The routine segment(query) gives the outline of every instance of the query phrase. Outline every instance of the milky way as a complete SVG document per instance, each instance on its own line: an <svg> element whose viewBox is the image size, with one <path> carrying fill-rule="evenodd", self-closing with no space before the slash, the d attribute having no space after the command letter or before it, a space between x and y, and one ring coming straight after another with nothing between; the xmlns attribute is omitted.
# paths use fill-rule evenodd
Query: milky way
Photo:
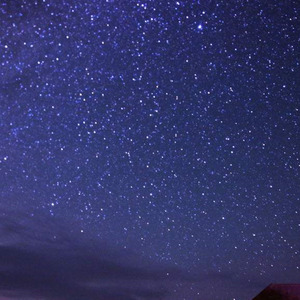
<svg viewBox="0 0 300 300"><path fill-rule="evenodd" d="M298 282L300 277L300 142L300 1L251 1L83 0L3 1L0 5L0 98L0 154L1 254L9 256L12 278L6 278L6 268L0 270L0 289L7 298L22 299L144 299L229 299L243 300L250 299L270 282ZM61 290L60 284L50 281L50 288L58 293L45 293L47 282L36 284L40 276L28 267L26 272L34 278L26 287L15 265L20 260L40 267L45 257L58 275L68 274L70 289ZM112 274L104 278L90 266L83 272L76 264L82 265L81 255ZM94 274L88 287L97 291L80 290L73 276L77 269L80 281L85 279L85 272ZM57 250L67 240L69 244L60 251L41 250L40 243L55 243ZM101 260L115 261L120 256L131 265L108 266ZM112 284L124 291L116 296L109 288ZM68 262L60 272L58 260ZM124 269L133 274L129 284ZM100 280L105 289L98 289L95 279ZM20 285L13 284L15 276L20 276ZM39 224L50 224L45 233ZM89 254L93 246L100 251ZM71 252L76 243L78 254ZM147 265L155 266L151 273ZM36 232L34 239L28 232ZM157 287L157 281L161 281L163 286ZM34 292L37 285L40 295Z"/></svg>

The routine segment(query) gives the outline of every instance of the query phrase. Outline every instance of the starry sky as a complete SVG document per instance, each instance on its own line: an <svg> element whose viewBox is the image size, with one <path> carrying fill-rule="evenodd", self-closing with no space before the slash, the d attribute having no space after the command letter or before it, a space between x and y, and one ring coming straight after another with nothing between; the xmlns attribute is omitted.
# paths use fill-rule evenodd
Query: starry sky
<svg viewBox="0 0 300 300"><path fill-rule="evenodd" d="M0 2L0 244L0 299L91 300L191 300L249 300L271 282L299 282L300 274L300 1L251 0L23 0L11 1L5 0Z"/></svg>

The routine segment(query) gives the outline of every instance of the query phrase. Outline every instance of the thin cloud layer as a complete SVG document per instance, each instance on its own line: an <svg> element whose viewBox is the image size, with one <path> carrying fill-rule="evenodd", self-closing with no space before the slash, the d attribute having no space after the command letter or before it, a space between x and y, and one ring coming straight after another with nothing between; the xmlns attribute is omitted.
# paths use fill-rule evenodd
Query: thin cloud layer
<svg viewBox="0 0 300 300"><path fill-rule="evenodd" d="M134 257L131 253L110 248L106 245L96 244L71 232L63 222L53 219L39 219L14 213L1 216L0 237L0 292L3 296L20 299L30 298L57 299L78 299L117 300L154 299L162 299L168 294L167 287L171 279L166 278L166 273L171 271L160 266L150 266L149 262L143 260L139 257ZM181 272L172 270L173 276L172 280L185 279Z"/></svg>
<svg viewBox="0 0 300 300"><path fill-rule="evenodd" d="M37 299L54 300L122 300L181 299L188 296L194 285L203 292L198 299L211 299L217 292L214 287L218 287L218 294L221 290L226 294L229 286L237 291L246 284L237 278L234 273L205 272L201 270L196 270L188 273L175 267L148 260L140 255L114 247L81 234L75 222L67 222L57 218L51 218L40 215L38 217L17 212L7 211L0 216L0 300L4 299L33 300ZM258 291L265 285L258 282L253 286L245 287Z"/></svg>

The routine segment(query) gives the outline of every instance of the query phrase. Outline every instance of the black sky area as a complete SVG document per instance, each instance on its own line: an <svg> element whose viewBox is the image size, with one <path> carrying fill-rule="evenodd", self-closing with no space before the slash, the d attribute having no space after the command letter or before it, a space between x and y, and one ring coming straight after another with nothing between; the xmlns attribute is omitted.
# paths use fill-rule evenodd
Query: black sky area
<svg viewBox="0 0 300 300"><path fill-rule="evenodd" d="M250 300L270 283L299 282L300 270L300 1L243 1L81 0L3 0L0 7L0 300L155 300Z"/></svg>

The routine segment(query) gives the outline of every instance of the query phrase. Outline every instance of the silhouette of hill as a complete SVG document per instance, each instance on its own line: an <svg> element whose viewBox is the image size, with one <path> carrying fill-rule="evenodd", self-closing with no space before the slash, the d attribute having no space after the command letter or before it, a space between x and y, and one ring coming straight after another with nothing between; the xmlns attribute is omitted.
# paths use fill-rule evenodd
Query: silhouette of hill
<svg viewBox="0 0 300 300"><path fill-rule="evenodd" d="M300 300L300 284L270 284L270 285L266 287L263 291L256 296L253 300Z"/></svg>

